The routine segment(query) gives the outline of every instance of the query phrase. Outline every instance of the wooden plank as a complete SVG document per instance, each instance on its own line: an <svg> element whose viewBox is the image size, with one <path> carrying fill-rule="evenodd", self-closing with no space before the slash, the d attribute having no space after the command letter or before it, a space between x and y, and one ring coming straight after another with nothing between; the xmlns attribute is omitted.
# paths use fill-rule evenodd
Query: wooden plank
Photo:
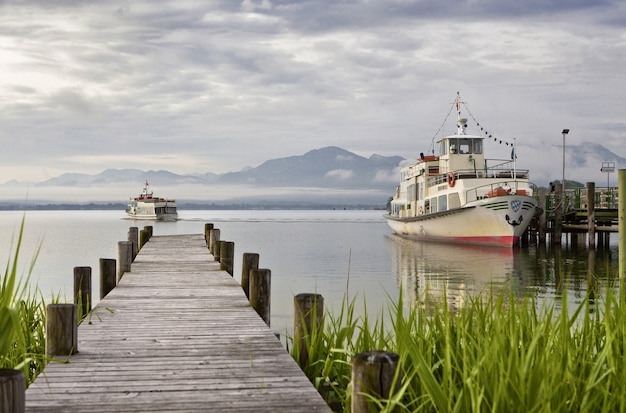
<svg viewBox="0 0 626 413"><path fill-rule="evenodd" d="M154 237L145 245L122 280L94 309L89 318L83 321L78 331L78 353L69 358L59 357L60 362L50 362L44 372L26 391L26 412L172 412L176 411L273 412L331 412L324 401L273 333L250 306L240 285L214 261L207 249L202 235Z"/></svg>

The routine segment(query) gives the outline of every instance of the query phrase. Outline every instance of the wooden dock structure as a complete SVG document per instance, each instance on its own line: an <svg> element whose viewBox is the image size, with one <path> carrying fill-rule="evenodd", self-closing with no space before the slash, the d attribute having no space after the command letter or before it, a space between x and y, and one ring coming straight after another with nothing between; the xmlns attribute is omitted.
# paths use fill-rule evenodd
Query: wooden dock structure
<svg viewBox="0 0 626 413"><path fill-rule="evenodd" d="M202 234L193 235L153 236L141 249L132 264L130 272L125 273L117 285L98 304L78 328L78 353L59 359L66 362L49 362L44 371L26 391L26 412L206 412L331 412L329 407L275 335L250 305L239 283L226 271L220 270L220 265L210 253Z"/></svg>

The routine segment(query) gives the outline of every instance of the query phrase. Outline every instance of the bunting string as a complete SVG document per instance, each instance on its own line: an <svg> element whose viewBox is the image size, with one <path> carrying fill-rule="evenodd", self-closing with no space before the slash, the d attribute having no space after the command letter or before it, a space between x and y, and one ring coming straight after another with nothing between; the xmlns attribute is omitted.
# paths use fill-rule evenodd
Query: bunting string
<svg viewBox="0 0 626 413"><path fill-rule="evenodd" d="M484 133L486 138L491 139L500 144L504 144L508 146L514 147L514 143L506 140L495 137L486 130L480 124L471 112L465 102L461 101L467 112L472 119L476 124L478 128L480 128L481 133L485 132Z"/></svg>

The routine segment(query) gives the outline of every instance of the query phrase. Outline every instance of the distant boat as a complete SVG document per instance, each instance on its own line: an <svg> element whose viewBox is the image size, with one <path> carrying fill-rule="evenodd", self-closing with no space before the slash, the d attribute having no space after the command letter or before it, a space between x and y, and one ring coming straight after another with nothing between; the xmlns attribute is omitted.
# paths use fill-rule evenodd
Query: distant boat
<svg viewBox="0 0 626 413"><path fill-rule="evenodd" d="M126 212L130 218L138 220L174 221L178 219L177 209L177 205L175 200L153 197L153 193L150 189L147 180L141 194L137 197L131 198L132 202L127 207Z"/></svg>
<svg viewBox="0 0 626 413"><path fill-rule="evenodd" d="M390 209L385 218L394 232L402 236L421 240L451 242L464 244L509 247L516 245L538 210L538 202L533 196L535 186L528 181L528 170L517 170L515 148L513 143L511 160L486 159L483 152L484 137L466 134L467 119L461 117L458 93L455 103L457 111L457 133L438 141L439 155L421 155L417 162L402 168L400 184L390 203Z"/></svg>

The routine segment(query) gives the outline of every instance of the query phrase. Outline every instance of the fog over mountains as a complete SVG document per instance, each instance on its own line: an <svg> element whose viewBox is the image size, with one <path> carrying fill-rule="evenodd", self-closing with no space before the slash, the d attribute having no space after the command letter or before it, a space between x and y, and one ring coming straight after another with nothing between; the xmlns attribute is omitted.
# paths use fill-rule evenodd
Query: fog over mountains
<svg viewBox="0 0 626 413"><path fill-rule="evenodd" d="M180 175L166 170L146 171L135 169L109 169L95 175L69 173L38 183L10 181L0 185L0 201L39 203L46 202L74 202L117 203L126 201L140 192L145 181L149 182L156 196L172 198L185 202L209 203L213 202L270 203L334 204L347 205L361 204L384 207L398 183L400 166L411 161L399 156L372 155L368 159L338 147L326 147L307 152L303 155L269 160L256 167L222 174L206 173ZM600 173L600 165L605 161L615 162L616 169L626 168L626 159L619 156L599 144L584 143L568 146L566 153L567 179L582 182L595 181L597 186L606 186L607 174ZM531 180L540 186L547 186L550 180L560 180L562 173L562 149L557 144L546 148L521 148L518 167L531 169ZM616 172L610 176L616 185Z"/></svg>

